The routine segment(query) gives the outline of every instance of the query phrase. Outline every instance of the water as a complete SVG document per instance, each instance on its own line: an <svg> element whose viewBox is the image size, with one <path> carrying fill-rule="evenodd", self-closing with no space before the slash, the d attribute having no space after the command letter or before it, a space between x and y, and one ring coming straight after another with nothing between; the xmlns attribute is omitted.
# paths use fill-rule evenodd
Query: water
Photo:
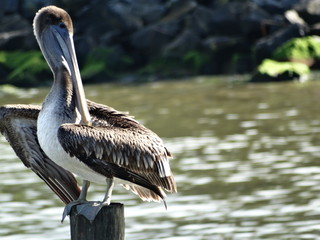
<svg viewBox="0 0 320 240"><path fill-rule="evenodd" d="M86 86L86 92L89 99L107 104L119 110L128 111L140 121L159 134L174 155L171 164L177 180L179 193L167 197L168 208L167 212L162 204L142 202L134 195L116 186L112 200L125 203L126 227L126 239L202 240L211 239L320 239L320 127L319 104L320 82L291 83L248 84L227 81L227 83L208 78L198 78L193 80L145 84L137 86L111 85L112 84ZM0 140L0 239L9 240L21 239L28 240L42 239L53 240L69 239L69 221L60 224L63 205L44 184L18 160L3 137ZM0 104L13 103L40 103L49 89L30 90L20 97L10 96L0 96ZM101 200L103 196L104 186L93 184L89 194L90 200Z"/></svg>

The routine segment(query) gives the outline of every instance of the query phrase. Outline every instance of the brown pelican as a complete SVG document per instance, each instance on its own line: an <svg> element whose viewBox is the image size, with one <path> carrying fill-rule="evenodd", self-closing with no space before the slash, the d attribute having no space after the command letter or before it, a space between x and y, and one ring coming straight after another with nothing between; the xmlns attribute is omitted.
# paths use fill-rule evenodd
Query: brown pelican
<svg viewBox="0 0 320 240"><path fill-rule="evenodd" d="M24 107L27 115L33 114L30 128L37 129L37 134L33 137L35 143L38 138L37 152L41 152L58 165L66 170L60 172L69 176L67 170L83 178L83 187L77 203L82 203L86 201L86 195L90 182L103 183L107 185L106 193L101 205L106 205L110 204L111 197L114 181L120 183L127 189L138 195L142 200L153 201L164 200L165 195L164 190L170 192L176 192L176 184L169 165L170 152L164 147L162 140L154 133L127 115L104 105L98 104L85 99L73 42L73 27L71 19L67 12L54 6L48 6L39 10L35 17L33 25L36 38L43 54L54 75L54 81L51 89L44 102L40 111ZM19 113L14 119L20 119ZM22 148L29 147L23 144Z"/></svg>

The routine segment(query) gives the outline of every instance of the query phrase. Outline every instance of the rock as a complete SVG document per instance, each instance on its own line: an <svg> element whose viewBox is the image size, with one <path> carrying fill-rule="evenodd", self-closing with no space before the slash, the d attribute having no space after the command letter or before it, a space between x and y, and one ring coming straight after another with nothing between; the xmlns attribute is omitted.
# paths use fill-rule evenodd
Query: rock
<svg viewBox="0 0 320 240"><path fill-rule="evenodd" d="M215 37L211 37L207 38L204 42L204 45L210 49L211 51L224 50L232 47L237 45L240 41L240 39L236 37L222 36L213 36Z"/></svg>
<svg viewBox="0 0 320 240"><path fill-rule="evenodd" d="M230 70L229 70L231 74L243 74L251 72L254 67L253 58L251 54L247 51L243 51L245 52L236 53L231 57Z"/></svg>
<svg viewBox="0 0 320 240"><path fill-rule="evenodd" d="M285 12L284 15L287 21L292 24L307 25L305 21L298 15L297 11L293 10L289 10Z"/></svg>
<svg viewBox="0 0 320 240"><path fill-rule="evenodd" d="M241 22L242 36L247 38L250 39L257 39L261 37L263 37L265 33L267 32L262 30L263 26L265 29L269 24L276 25L274 24L279 24L271 15L257 5L253 3L251 3L243 7L242 18Z"/></svg>
<svg viewBox="0 0 320 240"><path fill-rule="evenodd" d="M219 4L219 1L215 0L197 0L198 5L199 5L210 8L214 8L215 6L215 5Z"/></svg>
<svg viewBox="0 0 320 240"><path fill-rule="evenodd" d="M3 0L1 1L0 16L3 16L4 14L8 15L6 14L12 14L18 12L19 8L19 0Z"/></svg>
<svg viewBox="0 0 320 240"><path fill-rule="evenodd" d="M135 1L130 1L130 5L129 7L132 14L140 18L141 18L144 23L144 25L151 24L163 17L166 12L166 7L162 4L160 0L152 0L154 1L146 0L133 0Z"/></svg>
<svg viewBox="0 0 320 240"><path fill-rule="evenodd" d="M270 15L254 3L247 2L243 3L237 2L231 2L213 10L212 21L212 27L214 34L218 35L235 36L248 36L261 37L261 26L266 20L271 19Z"/></svg>
<svg viewBox="0 0 320 240"><path fill-rule="evenodd" d="M20 12L21 16L25 17L24 18L32 20L35 14L41 7L45 6L45 3L40 0L27 0L29 1L24 1L20 2L19 6L19 10L16 13Z"/></svg>
<svg viewBox="0 0 320 240"><path fill-rule="evenodd" d="M284 14L282 13L292 8L295 4L299 2L301 0L251 0L254 2L266 11L272 14Z"/></svg>
<svg viewBox="0 0 320 240"><path fill-rule="evenodd" d="M319 22L320 22L320 1L318 0L303 0L305 1L300 1L295 7L295 9L304 20L306 22L309 24L315 24Z"/></svg>
<svg viewBox="0 0 320 240"><path fill-rule="evenodd" d="M240 19L242 4L237 2L233 2L233 3L226 4L219 7L213 10L213 13L211 21L212 23L212 28L215 35L240 36L242 32L241 29L241 23Z"/></svg>
<svg viewBox="0 0 320 240"><path fill-rule="evenodd" d="M35 42L33 34L32 27L29 22L17 14L12 14L4 17L0 19L0 49L6 50L27 49L34 45Z"/></svg>
<svg viewBox="0 0 320 240"><path fill-rule="evenodd" d="M171 61L180 66L179 73L230 73L251 71L255 62L259 63L264 59L272 56L272 52L285 42L293 38L314 34L320 35L320 0L168 0L76 0L50 0L50 4L56 5L67 10L73 19L75 32L74 37L80 67L85 66L94 49L102 49L108 59L100 58L100 54L94 55L99 63L100 68L91 63L87 69L88 76L96 74L102 78L104 73L109 76L127 74L123 71L139 71L149 63L152 69L156 69L160 73L157 63L170 65L168 73L173 69ZM39 8L49 4L47 0L30 0L26 1L10 0L3 0L0 9L0 50L20 50L39 49L32 32L32 19ZM193 64L195 70L191 72L189 67ZM9 74L0 69L0 73ZM101 70L104 65L107 70Z"/></svg>
<svg viewBox="0 0 320 240"><path fill-rule="evenodd" d="M253 76L251 80L251 82L262 82L279 81L298 80L303 81L307 80L310 70L308 66L302 63L286 62L279 62L269 59L265 59L260 65L257 70L257 71Z"/></svg>
<svg viewBox="0 0 320 240"><path fill-rule="evenodd" d="M175 20L176 20L182 16L183 16L192 10L197 6L197 3L193 0L178 0L174 1L170 1L169 4L166 15L162 18L160 22L163 23L169 22Z"/></svg>
<svg viewBox="0 0 320 240"><path fill-rule="evenodd" d="M201 44L201 39L192 30L188 29L187 28L184 32L171 42L163 48L162 53L161 55L165 57L182 57L189 51L197 49Z"/></svg>
<svg viewBox="0 0 320 240"><path fill-rule="evenodd" d="M318 24L315 24L311 26L310 27L309 35L320 35L320 23L316 23Z"/></svg>
<svg viewBox="0 0 320 240"><path fill-rule="evenodd" d="M98 45L101 34L105 32L114 31L118 31L122 33L129 33L141 28L143 24L141 20L137 17L131 14L126 4L123 3L123 2L111 0L106 3L102 0L94 1L100 4L88 4L88 6L78 13L77 19L74 21L77 32L84 35L94 39ZM96 20L99 19L99 21Z"/></svg>
<svg viewBox="0 0 320 240"><path fill-rule="evenodd" d="M0 72L1 80L1 84L3 84L5 80L6 80L9 75L11 70L10 70L0 62Z"/></svg>
<svg viewBox="0 0 320 240"><path fill-rule="evenodd" d="M132 34L130 38L131 48L138 50L142 54L151 57L158 54L162 52L161 49L172 41L180 30L179 22L176 21L168 23L161 23L153 25L148 26Z"/></svg>
<svg viewBox="0 0 320 240"><path fill-rule="evenodd" d="M255 58L257 63L260 63L263 59L268 58L270 58L275 49L290 39L305 36L306 30L306 28L300 25L294 24L293 25L289 25L271 35L261 39L255 44L254 48L254 52Z"/></svg>
<svg viewBox="0 0 320 240"><path fill-rule="evenodd" d="M106 3L107 9L109 14L111 13L119 19L119 23L121 20L121 22L123 26L120 27L126 31L134 31L141 28L143 25L142 19L138 15L133 12L132 12L130 4L126 4L128 3L125 1L111 0ZM106 21L111 21L110 16L106 15L104 17Z"/></svg>
<svg viewBox="0 0 320 240"><path fill-rule="evenodd" d="M243 41L240 37L220 36L216 36L212 37L206 38L203 44L206 49L206 52L210 55L212 59L211 68L212 68L211 73L207 68L207 73L213 74L234 73L235 69L238 69L238 64L240 69L247 69L247 66L240 66L238 61L235 61L235 56L240 56L240 54L249 50L244 50L246 46ZM244 64L250 64L251 66L251 61L249 61Z"/></svg>
<svg viewBox="0 0 320 240"><path fill-rule="evenodd" d="M107 2L103 0L95 0L90 4L86 4L87 6L75 14L74 21L75 34L74 35L77 48L77 54L80 59L79 64L84 62L88 54L89 50L98 47L110 47L110 48L123 42L128 42L128 39L131 33L136 31L142 28L143 24L142 20L138 17L132 14L129 5L124 1L114 1L112 0Z"/></svg>
<svg viewBox="0 0 320 240"><path fill-rule="evenodd" d="M214 13L211 9L203 7L204 6L197 6L191 14L191 22L193 23L192 30L203 36L206 36L214 33L214 29L213 27L214 21L213 23L212 17L214 14Z"/></svg>

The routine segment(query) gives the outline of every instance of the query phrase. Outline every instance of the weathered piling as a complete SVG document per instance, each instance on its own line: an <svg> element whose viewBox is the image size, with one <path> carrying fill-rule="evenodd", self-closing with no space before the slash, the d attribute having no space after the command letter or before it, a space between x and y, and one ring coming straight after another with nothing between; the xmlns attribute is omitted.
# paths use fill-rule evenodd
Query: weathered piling
<svg viewBox="0 0 320 240"><path fill-rule="evenodd" d="M70 218L71 240L124 240L125 231L124 208L123 204L119 203L113 203L108 206L103 206L96 217L93 221L88 220L87 218L80 214L79 214L76 206L72 207Z"/></svg>

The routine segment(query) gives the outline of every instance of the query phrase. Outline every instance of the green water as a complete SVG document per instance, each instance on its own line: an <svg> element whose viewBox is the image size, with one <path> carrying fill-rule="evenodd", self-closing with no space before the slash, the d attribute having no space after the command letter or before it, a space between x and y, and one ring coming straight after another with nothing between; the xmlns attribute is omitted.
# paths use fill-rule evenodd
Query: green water
<svg viewBox="0 0 320 240"><path fill-rule="evenodd" d="M179 193L167 197L168 210L161 204L143 202L134 195L116 186L112 200L125 203L126 225L126 239L164 239L168 240L227 239L320 239L320 121L319 106L320 82L250 84L233 81L199 77L188 81L172 81L144 84L138 86L106 84L85 86L87 97L91 100L106 104L122 111L128 111L144 124L160 135L174 156L171 163L178 185ZM34 174L28 171L16 157L4 138L0 138L0 239L43 239L54 240L69 239L69 222L60 223L63 206L60 202ZM0 97L0 104L15 103L40 103L49 89L28 90L22 96L5 95ZM104 186L93 184L89 196L90 200L101 200L103 196Z"/></svg>

